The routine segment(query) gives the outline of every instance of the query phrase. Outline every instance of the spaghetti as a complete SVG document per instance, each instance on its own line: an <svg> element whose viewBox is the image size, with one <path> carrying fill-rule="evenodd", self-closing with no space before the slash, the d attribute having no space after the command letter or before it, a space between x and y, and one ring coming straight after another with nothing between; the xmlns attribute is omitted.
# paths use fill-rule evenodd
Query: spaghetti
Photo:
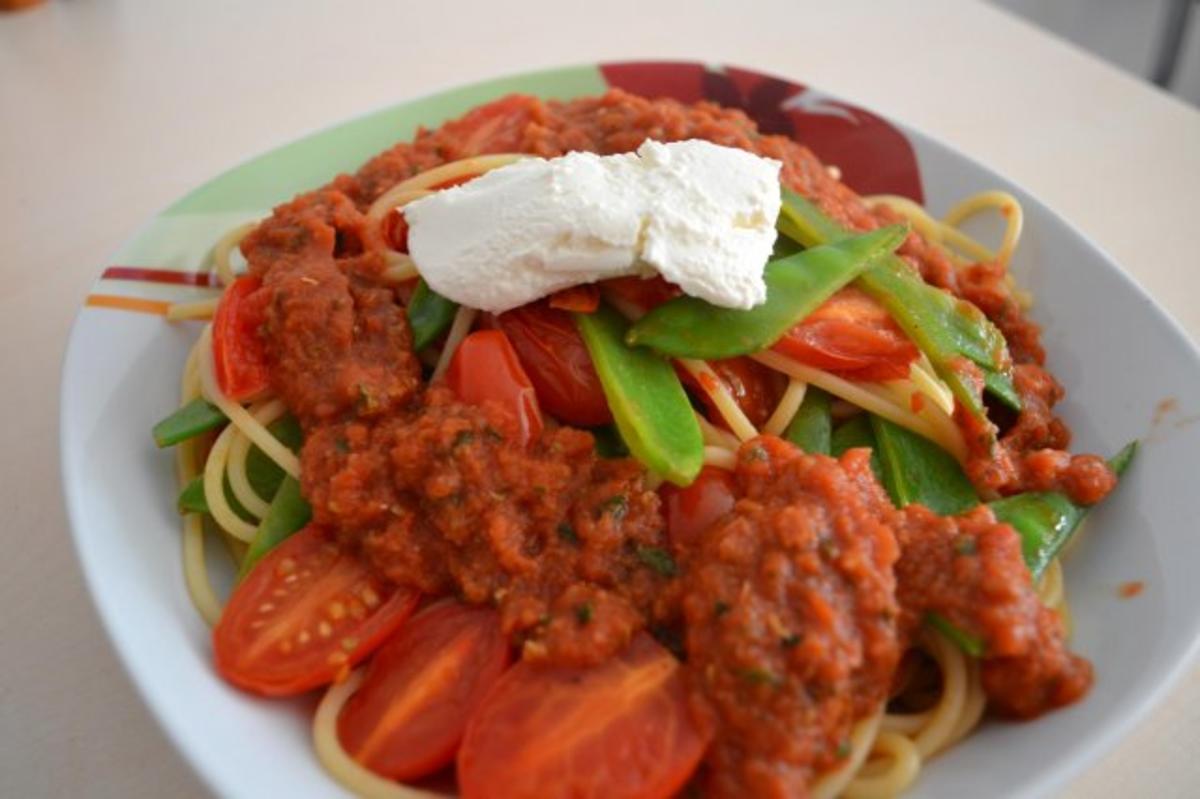
<svg viewBox="0 0 1200 799"><path fill-rule="evenodd" d="M301 459L269 429L289 412L289 402L269 389L249 398L233 399L223 387L213 355L214 325L205 326L186 361L181 382L181 408L203 399L226 418L224 426L181 442L175 456L181 491L199 482L207 515L194 511L183 514L183 565L188 592L201 617L212 626L222 619L222 607L206 568L206 520L237 559L262 557L277 499L257 488L248 467L252 452L258 451L291 480L301 477ZM782 436L796 417L811 385L845 402L851 414L870 413L932 441L965 464L971 449L956 418L955 397L924 354L911 364L907 380L863 381L765 349L749 356L785 383L759 429L711 363L681 357L676 365L690 376L716 412L711 418L696 412L704 464L738 477L762 435ZM895 796L914 784L924 763L958 743L979 724L989 704L979 661L943 635L926 628L910 644L920 654L927 684L937 685L933 697L914 710L903 693L855 722L839 765L815 775L812 796L866 799ZM1020 239L1023 217L1019 202L1008 193L993 191L971 196L938 220L907 198L883 195L865 198L866 204L909 219L915 231L959 268L986 261L1008 266ZM389 287L410 285L420 275L410 256L396 249L386 230L388 217L405 204L526 156L507 154L467 157L401 179L370 201L361 217L365 252L378 255L377 285ZM344 669L321 701L313 721L313 741L319 760L340 783L358 795L386 799L437 799L444 795L404 786L371 771L346 750L339 736L339 719L364 682L364 672ZM439 344L420 354L435 383L443 380L462 343L483 318L477 310L458 307ZM234 228L213 246L212 264L226 293L240 278L233 265L233 252L257 226L251 222ZM1001 244L993 251L961 230L961 223L989 209L999 212L1007 222ZM1052 559L1036 589L1040 601L1069 623L1061 566ZM175 305L167 311L170 320L212 319L220 300ZM641 547L638 556L668 577L678 575L678 566L651 547ZM450 445L477 445L476 429L459 424ZM572 612L580 624L588 624L597 610L590 604L576 604ZM626 317L635 318L644 310L610 295L605 295ZM557 525L560 538L578 544L578 533L565 521ZM363 613L381 604L370 588L361 594ZM638 477L656 486L661 474ZM454 482L439 471L428 480ZM536 642L526 644L525 654L540 652ZM404 511L391 506L386 511L401 517ZM498 436L489 421L483 432ZM327 637L321 622L314 635Z"/></svg>

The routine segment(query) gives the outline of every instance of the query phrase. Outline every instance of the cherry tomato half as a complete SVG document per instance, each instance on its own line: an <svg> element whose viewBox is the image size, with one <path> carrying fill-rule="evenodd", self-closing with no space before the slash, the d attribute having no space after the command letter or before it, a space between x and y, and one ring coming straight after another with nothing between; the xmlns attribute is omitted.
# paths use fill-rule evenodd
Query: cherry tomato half
<svg viewBox="0 0 1200 799"><path fill-rule="evenodd" d="M470 716L508 665L509 650L495 609L469 606L450 599L429 606L410 619L372 658L361 686L344 707L338 721L339 739L354 759L376 773L401 781L429 775L453 761Z"/></svg>
<svg viewBox="0 0 1200 799"><path fill-rule="evenodd" d="M905 378L909 373L911 364L919 355L917 348L903 333L884 308L868 295L855 288L843 288L774 345L773 349L802 363L860 381L878 381Z"/></svg>
<svg viewBox="0 0 1200 799"><path fill-rule="evenodd" d="M417 604L418 593L386 582L357 557L340 549L320 527L310 525L285 540L263 558L233 593L212 634L217 671L233 685L267 696L296 695L336 680L361 661L406 620Z"/></svg>
<svg viewBox="0 0 1200 799"><path fill-rule="evenodd" d="M535 390L508 338L502 330L482 330L472 333L463 339L451 360L446 376L447 384L464 402L480 405L488 401L497 402L517 420L524 444L536 440L544 427Z"/></svg>
<svg viewBox="0 0 1200 799"><path fill-rule="evenodd" d="M579 426L594 426L612 422L612 416L587 348L569 313L551 308L546 303L534 303L497 316L496 323L507 334L535 388L540 404L553 416L563 422Z"/></svg>
<svg viewBox="0 0 1200 799"><path fill-rule="evenodd" d="M743 412L755 427L761 427L770 416L786 388L788 380L781 374L746 357L739 357L729 359L710 361L709 365L720 378ZM709 395L692 375L679 367L678 372L685 385L696 389L694 393L706 409L706 418L723 427L722 415Z"/></svg>
<svg viewBox="0 0 1200 799"><path fill-rule="evenodd" d="M614 297L627 306L646 312L661 304L682 294L680 289L660 276L645 279L635 276L607 280L602 283L604 292Z"/></svg>
<svg viewBox="0 0 1200 799"><path fill-rule="evenodd" d="M728 470L706 466L689 486L681 488L665 482L659 491L663 501L668 534L674 546L681 549L689 548L705 530L731 510L735 503L733 475Z"/></svg>
<svg viewBox="0 0 1200 799"><path fill-rule="evenodd" d="M688 780L705 750L708 735L697 727L689 712L679 662L648 635L641 632L622 655L593 668L544 667L522 661L501 677L469 722L458 758L459 786L463 799L552 799L601 795L609 799L663 799L674 795Z"/></svg>
<svg viewBox="0 0 1200 799"><path fill-rule="evenodd" d="M269 385L269 371L265 343L259 332L265 320L266 293L259 291L262 281L256 277L245 276L236 279L223 293L214 316L212 327L212 347L216 379L222 391L235 402L250 399L266 390Z"/></svg>

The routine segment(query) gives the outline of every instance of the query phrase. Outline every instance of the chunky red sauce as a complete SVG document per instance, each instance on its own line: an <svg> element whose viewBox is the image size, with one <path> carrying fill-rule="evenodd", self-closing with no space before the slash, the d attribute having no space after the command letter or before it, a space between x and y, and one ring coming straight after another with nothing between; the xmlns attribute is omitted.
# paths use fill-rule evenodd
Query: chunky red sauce
<svg viewBox="0 0 1200 799"><path fill-rule="evenodd" d="M253 273L263 278L272 384L304 426L303 489L318 521L389 578L435 596L450 594L499 607L506 631L528 659L567 664L597 663L622 650L639 629L682 632L694 708L718 730L704 770L713 796L802 796L814 776L844 758L850 726L885 701L899 658L924 613L935 610L985 640L984 683L996 709L1014 716L1031 716L1080 696L1091 678L1087 664L1066 652L1060 624L1035 598L1014 532L981 510L958 519L940 519L921 509L894 511L872 476L863 450L839 460L805 455L775 438L756 439L742 447L735 479L736 507L685 549L671 550L659 501L636 462L597 459L590 434L552 423L532 445L521 448L513 420L496 406L466 406L444 388L424 388L400 302L404 294L381 284L382 257L363 245L378 235L366 228L365 208L394 183L442 163L483 152L521 151L551 157L574 149L608 153L633 150L644 140L708 139L782 160L784 181L848 226L870 228L881 222L806 149L783 136L760 136L745 115L711 105L650 101L615 91L602 97L560 102L511 97L384 152L358 171L278 208L242 245ZM1026 486L1062 488L1086 502L1100 499L1113 482L1103 464L1062 454L1070 435L1051 410L1063 392L1044 369L1037 335L992 269L957 274L940 253L914 234L901 249L931 282L975 299L1012 338L1025 410L1009 427L994 459L976 461L971 477L987 491L1006 494ZM782 386L735 361L720 369L740 379L739 399L756 423L768 413Z"/></svg>
<svg viewBox="0 0 1200 799"><path fill-rule="evenodd" d="M787 797L803 795L814 774L834 766L848 754L848 739L853 722L877 711L884 702L901 650L893 566L900 552L890 525L891 504L871 474L869 450L851 450L841 460L807 455L778 438L766 437L747 443L740 451L735 486L741 497L731 513L700 536L682 558L685 567L683 609L686 626L687 673L699 711L715 717L717 734L709 755L708 797Z"/></svg>

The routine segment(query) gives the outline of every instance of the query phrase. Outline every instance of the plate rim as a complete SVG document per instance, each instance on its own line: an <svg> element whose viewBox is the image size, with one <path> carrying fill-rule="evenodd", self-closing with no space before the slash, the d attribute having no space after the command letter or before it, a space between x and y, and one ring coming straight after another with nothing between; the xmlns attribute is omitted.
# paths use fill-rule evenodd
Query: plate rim
<svg viewBox="0 0 1200 799"><path fill-rule="evenodd" d="M118 614L107 612L101 582L104 576L95 571L95 562L85 556L83 515L79 487L69 474L75 446L71 444L69 405L64 399L72 373L79 369L78 359L89 307L81 303L74 314L61 359L58 399L59 475L72 547L89 596L91 608L100 621L108 644L142 704L183 762L209 791L221 796L237 792L218 768L214 768L186 741L184 727L176 722L139 674L139 667L122 648ZM698 65L736 69L792 83L796 82L773 71L735 64L676 59L634 59L582 62L519 70L468 80L444 82L427 91L395 99L273 141L195 185L174 198L136 226L108 256L108 260L144 236L147 230L171 209L205 187L282 148L373 116L453 92L514 79L533 80L552 74L576 72L616 64ZM1196 630L1175 661L1158 667L1164 674L1134 700L1127 712L1112 717L1080 743L1075 755L1044 767L1030 789L1032 795L1047 795L1095 764L1148 717L1200 659L1200 610L1196 611ZM1200 373L1200 346L1185 329L1115 258L1071 221L1013 179L1005 177L970 154L898 116L881 113L834 92L827 96L863 108L897 127L906 135L914 135L1019 190L1024 201L1031 201L1114 272L1121 284L1122 293L1140 301L1182 344ZM803 86L824 93L823 88L804 82ZM90 281L93 288L100 279L98 274ZM909 790L920 790L920 781Z"/></svg>

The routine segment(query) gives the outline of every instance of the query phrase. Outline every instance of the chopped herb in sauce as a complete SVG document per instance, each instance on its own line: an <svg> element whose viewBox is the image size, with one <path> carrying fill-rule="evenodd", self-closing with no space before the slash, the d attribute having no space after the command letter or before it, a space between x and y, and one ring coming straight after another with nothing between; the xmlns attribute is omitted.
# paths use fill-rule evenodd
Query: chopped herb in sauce
<svg viewBox="0 0 1200 799"><path fill-rule="evenodd" d="M628 511L628 500L626 496L622 494L617 494L607 499L601 503L597 510L599 516L610 514L615 523L622 520Z"/></svg>
<svg viewBox="0 0 1200 799"><path fill-rule="evenodd" d="M366 385L361 383L357 385L358 397L358 406L361 411L369 413L377 409L378 405L374 397Z"/></svg>
<svg viewBox="0 0 1200 799"><path fill-rule="evenodd" d="M755 668L741 669L737 671L737 675L743 680L748 683L756 685L764 685L777 686L782 685L783 681L779 676L764 668L756 667Z"/></svg>
<svg viewBox="0 0 1200 799"><path fill-rule="evenodd" d="M686 662L687 658L686 649L684 645L682 630L678 627L663 625L655 625L650 628L649 632L662 646L674 654L677 659Z"/></svg>
<svg viewBox="0 0 1200 799"><path fill-rule="evenodd" d="M799 644L801 640L801 636L796 633L792 633L781 637L780 642L781 646L786 649L790 649L793 648Z"/></svg>
<svg viewBox="0 0 1200 799"><path fill-rule="evenodd" d="M744 459L748 461L767 461L769 456L766 448L760 445L756 445L748 449L744 452Z"/></svg>
<svg viewBox="0 0 1200 799"><path fill-rule="evenodd" d="M974 556L977 552L977 542L975 538L968 535L961 535L955 540L954 547L955 551L958 555L969 556Z"/></svg>
<svg viewBox="0 0 1200 799"><path fill-rule="evenodd" d="M560 539L574 546L580 545L580 540L573 526L567 520L559 523L556 529L557 534Z"/></svg>
<svg viewBox="0 0 1200 799"><path fill-rule="evenodd" d="M350 452L350 446L348 440L342 437L339 437L335 439L334 445L336 450L340 453L345 454Z"/></svg>
<svg viewBox="0 0 1200 799"><path fill-rule="evenodd" d="M471 443L475 438L475 433L470 430L463 430L456 434L452 445L452 449L457 449L463 445Z"/></svg>
<svg viewBox="0 0 1200 799"><path fill-rule="evenodd" d="M575 606L575 615L576 619L580 625L587 625L593 619L593 608L588 602Z"/></svg>
<svg viewBox="0 0 1200 799"><path fill-rule="evenodd" d="M502 434L492 426L488 425L484 429L485 436L494 441L501 441L505 439Z"/></svg>
<svg viewBox="0 0 1200 799"><path fill-rule="evenodd" d="M640 561L663 576L674 577L679 574L679 569L677 564L670 554L661 548L653 547L638 547L637 556Z"/></svg>
<svg viewBox="0 0 1200 799"><path fill-rule="evenodd" d="M835 754L837 758L842 759L849 757L852 751L852 743L848 738L842 740L838 745Z"/></svg>
<svg viewBox="0 0 1200 799"><path fill-rule="evenodd" d="M714 605L714 615L719 618L727 613L732 609L731 605L723 600L717 600Z"/></svg>

